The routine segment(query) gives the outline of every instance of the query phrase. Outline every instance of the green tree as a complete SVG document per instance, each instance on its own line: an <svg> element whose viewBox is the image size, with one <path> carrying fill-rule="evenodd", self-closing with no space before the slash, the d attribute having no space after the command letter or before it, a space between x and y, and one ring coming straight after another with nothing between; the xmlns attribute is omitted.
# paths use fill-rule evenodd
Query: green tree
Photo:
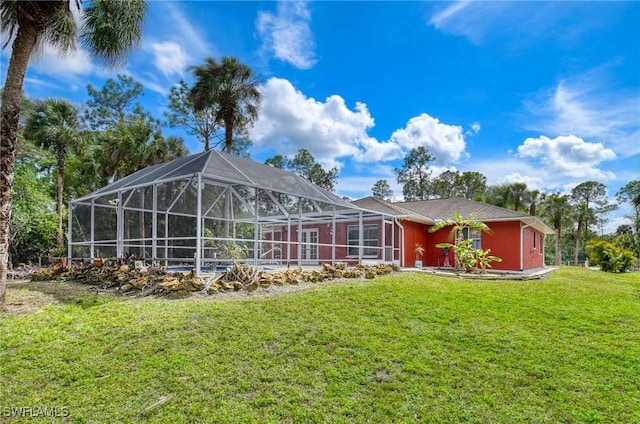
<svg viewBox="0 0 640 424"><path fill-rule="evenodd" d="M339 170L335 167L327 171L317 162L312 154L305 149L300 149L292 160L287 160L287 168L291 171L299 175L313 183L329 191L334 192Z"/></svg>
<svg viewBox="0 0 640 424"><path fill-rule="evenodd" d="M334 192L339 170L335 167L329 170L325 170L315 159L311 153L305 149L300 149L292 160L279 154L265 160L265 164L281 169L285 169L292 172L329 191Z"/></svg>
<svg viewBox="0 0 640 424"><path fill-rule="evenodd" d="M231 57L223 57L219 64L214 58L207 58L205 64L191 68L195 78L195 83L190 92L190 97L196 112L201 112L210 108L214 113L216 121L222 123L225 129L224 148L227 152L232 152L236 129L249 126L257 118L261 100L261 94L258 88L258 81L254 78L252 69L239 62L237 58Z"/></svg>
<svg viewBox="0 0 640 424"><path fill-rule="evenodd" d="M459 189L460 188L459 184L461 181L461 174L457 171L446 170L434 179L433 184L433 193L441 198L445 198L458 197L460 192Z"/></svg>
<svg viewBox="0 0 640 424"><path fill-rule="evenodd" d="M171 137L165 138L158 127L152 122L140 118L118 123L111 129L104 131L100 136L100 154L99 158L101 178L105 181L117 180L148 166L169 161L178 157L185 156L188 152L181 138Z"/></svg>
<svg viewBox="0 0 640 424"><path fill-rule="evenodd" d="M524 199L529 205L529 214L533 216L537 216L537 206L546 199L546 194L538 190L532 190L526 192Z"/></svg>
<svg viewBox="0 0 640 424"><path fill-rule="evenodd" d="M55 202L49 194L51 182L39 173L38 165L30 160L17 160L15 171L14 198L12 215L10 225L10 253L13 264L37 262L40 257L47 255L56 241L57 233L57 215L55 211Z"/></svg>
<svg viewBox="0 0 640 424"><path fill-rule="evenodd" d="M607 199L606 186L601 183L593 181L588 181L580 184L573 188L570 196L573 204L576 209L576 221L578 225L576 237L576 249L574 255L574 264L577 265L580 248L580 238L584 230L584 241L583 248L586 244L589 236L590 223L594 222L598 215L610 211L611 207L608 203Z"/></svg>
<svg viewBox="0 0 640 424"><path fill-rule="evenodd" d="M496 184L488 187L486 191L484 200L486 203L501 207L506 208L510 205L510 201L511 197L510 192L510 186L507 184Z"/></svg>
<svg viewBox="0 0 640 424"><path fill-rule="evenodd" d="M3 24L3 28L13 40L3 93L0 114L0 185L0 308L4 308L5 301L9 234L9 225L11 217L14 170L17 146L17 136L24 79L31 56L37 46L47 43L63 53L75 47L76 41L79 37L90 53L103 62L114 65L124 59L129 51L140 42L142 31L142 23L146 10L146 3L141 0L120 1L114 0L93 1L84 10L84 25L81 30L76 26L71 9L72 4L80 8L81 2L61 1L33 1L1 0L0 5L0 20Z"/></svg>
<svg viewBox="0 0 640 424"><path fill-rule="evenodd" d="M486 191L487 187L486 183L487 179L482 173L473 171L466 171L468 172L463 172L459 179L456 183L458 187L458 191L457 195L470 200L484 195Z"/></svg>
<svg viewBox="0 0 640 424"><path fill-rule="evenodd" d="M211 148L211 144L216 134L218 127L214 105L205 105L201 110L196 111L191 98L190 89L184 80L180 80L179 85L171 88L169 95L169 111L165 113L169 126L185 128L188 133L196 137L204 146L204 150L207 151Z"/></svg>
<svg viewBox="0 0 640 424"><path fill-rule="evenodd" d="M92 129L97 130L104 130L112 127L128 118L134 116L139 117L150 116L143 111L139 103L134 103L137 98L142 95L144 89L143 85L133 79L132 77L124 75L117 75L117 82L110 78L106 82L102 89L98 90L89 83L87 87L88 94L90 98L86 103L87 108L84 115L87 126Z"/></svg>
<svg viewBox="0 0 640 424"><path fill-rule="evenodd" d="M382 179L377 181L372 188L372 193L373 197L384 200L389 201L393 198L393 192L387 180Z"/></svg>
<svg viewBox="0 0 640 424"><path fill-rule="evenodd" d="M265 164L266 164L279 169L284 169L286 168L287 158L279 154L271 158L269 158L265 160Z"/></svg>
<svg viewBox="0 0 640 424"><path fill-rule="evenodd" d="M404 158L403 167L395 169L397 179L397 183L403 185L403 194L405 201L426 200L433 192L432 181L431 176L433 171L428 168L429 163L435 161L435 157L432 156L424 146L421 146L410 150L409 154Z"/></svg>
<svg viewBox="0 0 640 424"><path fill-rule="evenodd" d="M527 185L524 183L513 183L508 186L509 197L512 202L514 212L515 211L519 211L521 207L521 203L528 193Z"/></svg>
<svg viewBox="0 0 640 424"><path fill-rule="evenodd" d="M555 250L554 261L555 265L562 265L562 252L561 248L562 232L563 227L567 225L571 222L571 218L572 208L568 196L556 193L547 197L543 204L543 215L552 225L555 231Z"/></svg>
<svg viewBox="0 0 640 424"><path fill-rule="evenodd" d="M629 203L633 209L633 215L626 217L633 221L636 244L634 251L639 252L640 250L640 180L635 180L628 183L619 190L616 194L617 201L621 203Z"/></svg>
<svg viewBox="0 0 640 424"><path fill-rule="evenodd" d="M66 161L70 151L79 147L81 141L76 107L64 99L49 99L36 101L34 108L26 121L25 136L38 145L53 152L56 158L56 168L57 172L56 183L57 193L56 212L58 216L58 221L56 243L56 248L61 251L64 246L63 221L64 214L63 205L65 170Z"/></svg>

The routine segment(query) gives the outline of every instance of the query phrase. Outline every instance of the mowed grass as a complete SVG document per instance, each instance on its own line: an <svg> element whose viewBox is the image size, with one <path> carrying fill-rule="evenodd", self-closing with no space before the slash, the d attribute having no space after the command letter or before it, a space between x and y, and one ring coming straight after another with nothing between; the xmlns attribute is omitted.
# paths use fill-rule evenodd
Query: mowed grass
<svg viewBox="0 0 640 424"><path fill-rule="evenodd" d="M562 268L543 281L521 282L460 280L410 273L399 273L375 280L333 285L271 298L224 301L191 300L111 301L102 300L51 306L40 313L0 318L0 422L161 422L170 423L361 422L580 423L587 422L620 423L640 422L640 274L617 275L576 268ZM8 413L11 407L66 408L67 418L44 418ZM147 409L165 396L174 396L152 409Z"/></svg>

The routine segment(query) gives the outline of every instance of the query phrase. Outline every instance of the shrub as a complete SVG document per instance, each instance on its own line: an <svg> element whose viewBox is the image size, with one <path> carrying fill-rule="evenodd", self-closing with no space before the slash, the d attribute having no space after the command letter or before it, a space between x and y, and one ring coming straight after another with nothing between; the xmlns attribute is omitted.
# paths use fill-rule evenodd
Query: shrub
<svg viewBox="0 0 640 424"><path fill-rule="evenodd" d="M594 239L587 242L587 251L590 263L596 265L600 265L601 270L607 272L625 272L633 267L636 259L632 251L623 248L613 243L604 240Z"/></svg>

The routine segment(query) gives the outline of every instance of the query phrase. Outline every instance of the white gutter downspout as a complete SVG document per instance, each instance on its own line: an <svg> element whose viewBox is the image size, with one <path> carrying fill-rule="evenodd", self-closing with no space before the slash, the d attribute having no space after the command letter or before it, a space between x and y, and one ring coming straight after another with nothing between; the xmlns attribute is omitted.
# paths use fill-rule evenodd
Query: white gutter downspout
<svg viewBox="0 0 640 424"><path fill-rule="evenodd" d="M399 252L400 256L400 266L403 267L405 266L405 262L403 253L404 241L404 228L401 223L401 222L398 218L394 218L395 222L398 226L400 230L400 248Z"/></svg>
<svg viewBox="0 0 640 424"><path fill-rule="evenodd" d="M535 222L534 223L528 224L525 225L521 227L520 236L520 271L524 271L524 257L523 259L524 251L523 246L524 242L523 237L523 231L525 228L533 226Z"/></svg>

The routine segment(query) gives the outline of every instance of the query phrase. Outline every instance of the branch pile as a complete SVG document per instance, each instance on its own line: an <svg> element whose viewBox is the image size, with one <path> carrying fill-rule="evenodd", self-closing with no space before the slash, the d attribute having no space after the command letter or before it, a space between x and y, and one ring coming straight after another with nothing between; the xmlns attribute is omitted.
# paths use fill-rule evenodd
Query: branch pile
<svg viewBox="0 0 640 424"><path fill-rule="evenodd" d="M144 272L134 268L125 260L105 260L98 266L86 263L73 265L69 267L58 264L49 268L36 270L31 277L33 281L54 280L61 280L98 285L103 289L114 288L120 293L139 291L143 295L147 295L170 292L184 295L195 292L211 294L243 290L250 292L262 288L307 282L315 283L329 280L361 278L371 279L400 269L395 265L381 264L372 266L358 265L349 268L345 263L338 263L334 266L324 263L321 270L306 271L299 268L276 273L269 273L247 265L235 263L230 269L204 280L195 276L194 271L183 273L168 273L160 268L150 268Z"/></svg>

